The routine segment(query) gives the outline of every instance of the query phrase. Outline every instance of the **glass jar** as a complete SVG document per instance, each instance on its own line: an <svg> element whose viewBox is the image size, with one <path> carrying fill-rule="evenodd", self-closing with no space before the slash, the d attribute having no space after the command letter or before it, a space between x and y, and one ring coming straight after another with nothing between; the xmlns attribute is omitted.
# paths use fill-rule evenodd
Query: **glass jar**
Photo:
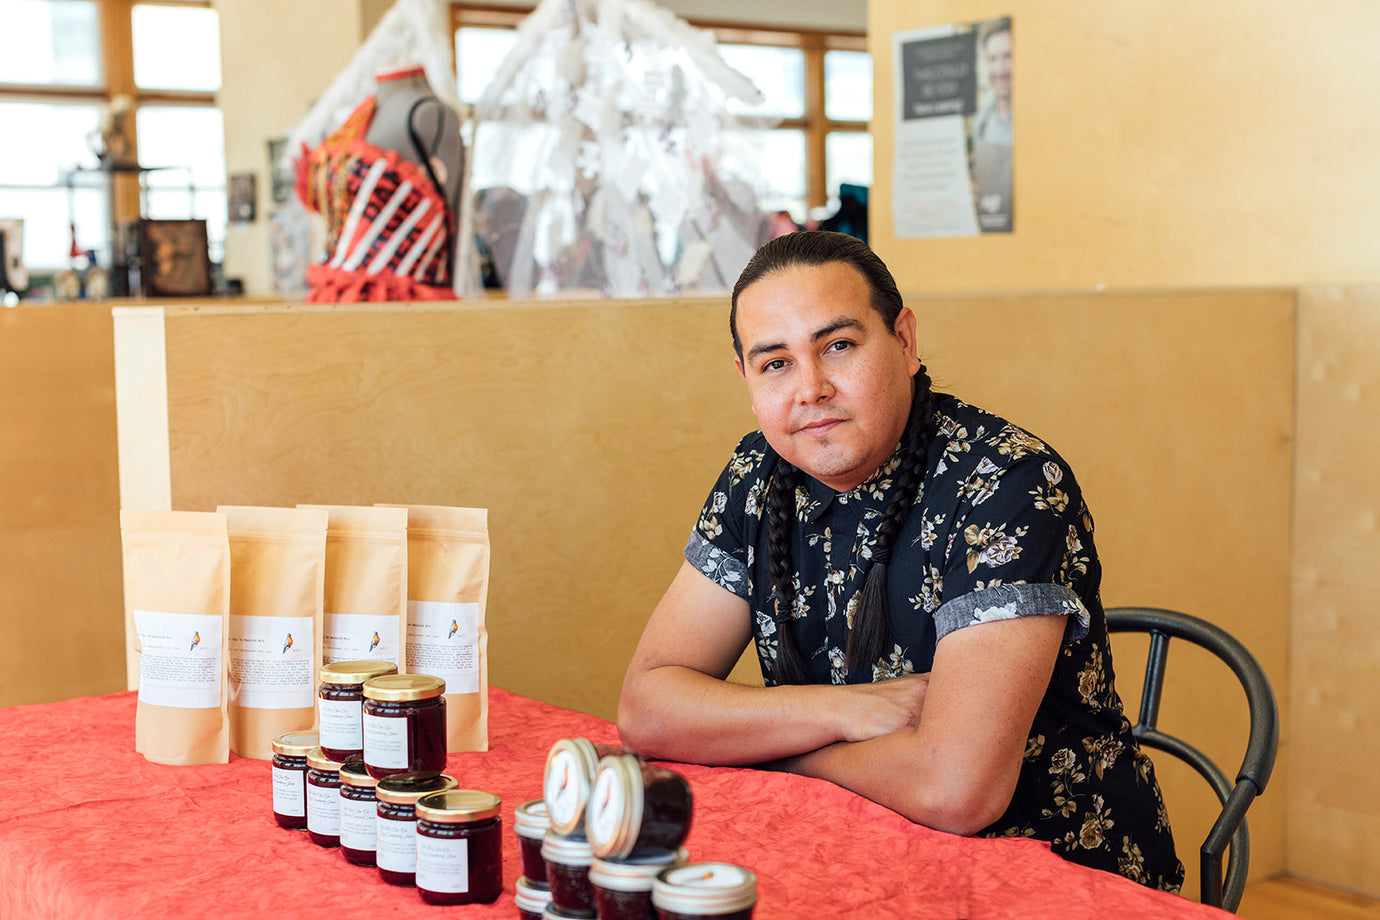
<svg viewBox="0 0 1380 920"><path fill-rule="evenodd" d="M519 804L515 810L514 826L518 841L523 876L532 884L546 889L547 883L545 863L541 855L541 848L546 832L549 828L549 817L544 800L536 799Z"/></svg>
<svg viewBox="0 0 1380 920"><path fill-rule="evenodd" d="M376 865L383 880L395 885L410 886L415 884L417 848L415 803L427 795L452 789L456 786L456 780L448 775L432 775L402 774L380 780L374 790L378 800Z"/></svg>
<svg viewBox="0 0 1380 920"><path fill-rule="evenodd" d="M314 731L291 731L276 736L271 743L273 753L271 770L273 811L275 819L282 828L303 829L307 827L306 808L306 791L307 753L313 748L318 746L318 733Z"/></svg>
<svg viewBox="0 0 1380 920"><path fill-rule="evenodd" d="M398 667L391 662L378 660L332 662L319 670L318 702L320 745L325 754L335 760L342 762L352 755L362 753L364 747L362 721L363 683L371 677L396 673Z"/></svg>
<svg viewBox="0 0 1380 920"><path fill-rule="evenodd" d="M557 834L553 829L546 834L542 848L542 856L546 864L546 875L552 895L552 904L567 916L589 918L596 916L593 890L587 875L593 858L588 842L583 836L577 837Z"/></svg>
<svg viewBox="0 0 1380 920"><path fill-rule="evenodd" d="M306 797L306 813L308 835L312 841L323 847L339 847L340 821L339 773L340 763L329 759L318 746L307 752Z"/></svg>
<svg viewBox="0 0 1380 920"><path fill-rule="evenodd" d="M502 891L502 824L499 812L501 801L497 795L477 790L451 790L425 796L417 801L417 850L416 885L424 901L439 905L494 902Z"/></svg>
<svg viewBox="0 0 1380 920"><path fill-rule="evenodd" d="M615 861L594 858L589 871L589 878L593 889L599 920L656 920L651 901L651 892L655 878L663 869L687 862L687 851L682 847L675 850L655 849L634 851L627 859Z"/></svg>
<svg viewBox="0 0 1380 920"><path fill-rule="evenodd" d="M444 680L433 676L417 674L395 675L372 677L363 683L363 757L369 773L379 779L402 773L439 774L445 767L447 755Z"/></svg>
<svg viewBox="0 0 1380 920"><path fill-rule="evenodd" d="M653 882L652 901L659 920L700 920L707 917L716 920L750 920L757 898L755 874L746 868L727 863L689 863L662 870Z"/></svg>
<svg viewBox="0 0 1380 920"><path fill-rule="evenodd" d="M543 920L543 916L547 906L551 903L551 893L549 887L536 884L531 880L524 876L517 879L515 889L515 902L522 920Z"/></svg>
<svg viewBox="0 0 1380 920"><path fill-rule="evenodd" d="M375 787L378 781L368 774L360 755L353 755L340 765L340 847L346 860L356 865L374 866L376 861L377 837L377 802Z"/></svg>
<svg viewBox="0 0 1380 920"><path fill-rule="evenodd" d="M636 849L658 849L673 850L683 843L690 829L692 797L688 783L680 774L665 768L648 764L635 754L621 754L602 758L600 762L587 815L586 828L593 854L600 859L624 859Z"/></svg>
<svg viewBox="0 0 1380 920"><path fill-rule="evenodd" d="M543 780L543 795L549 814L550 828L560 835L583 833L586 806L588 802L600 759L607 755L629 753L626 749L609 745L595 744L582 737L557 740L548 753Z"/></svg>

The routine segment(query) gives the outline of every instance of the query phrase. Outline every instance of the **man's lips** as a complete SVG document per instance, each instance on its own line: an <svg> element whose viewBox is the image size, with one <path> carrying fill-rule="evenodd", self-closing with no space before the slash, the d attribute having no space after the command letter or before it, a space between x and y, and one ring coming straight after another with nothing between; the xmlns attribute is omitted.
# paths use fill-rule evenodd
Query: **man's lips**
<svg viewBox="0 0 1380 920"><path fill-rule="evenodd" d="M804 434L812 436L821 436L827 434L839 425L843 423L844 419L838 418L830 418L808 422L797 427L795 433Z"/></svg>

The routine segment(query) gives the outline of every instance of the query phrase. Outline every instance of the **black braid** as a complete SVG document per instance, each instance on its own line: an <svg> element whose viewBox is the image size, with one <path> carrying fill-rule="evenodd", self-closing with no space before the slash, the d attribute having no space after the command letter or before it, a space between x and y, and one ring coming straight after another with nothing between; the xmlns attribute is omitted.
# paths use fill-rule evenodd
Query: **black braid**
<svg viewBox="0 0 1380 920"><path fill-rule="evenodd" d="M915 377L915 388L910 417L911 439L900 465L890 502L879 526L872 550L872 563L865 578L849 636L846 659L848 670L861 666L869 666L884 658L892 643L892 637L887 596L887 574L892 544L905 524L918 496L927 468L927 457L934 431L931 419L934 405L930 377L922 364Z"/></svg>
<svg viewBox="0 0 1380 920"><path fill-rule="evenodd" d="M774 594L773 619L777 627L778 645L774 668L774 676L778 684L803 684L808 682L807 666L796 642L793 627L795 599L791 561L791 538L796 510L797 470L789 463L781 458L768 490L766 508L769 526L769 568Z"/></svg>

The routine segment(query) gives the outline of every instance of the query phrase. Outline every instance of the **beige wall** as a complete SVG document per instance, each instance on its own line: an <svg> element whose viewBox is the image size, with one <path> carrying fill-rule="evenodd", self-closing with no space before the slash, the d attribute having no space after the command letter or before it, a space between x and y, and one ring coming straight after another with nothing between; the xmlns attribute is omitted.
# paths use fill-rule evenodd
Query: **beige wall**
<svg viewBox="0 0 1380 920"><path fill-rule="evenodd" d="M871 199L872 239L877 251L899 271L902 289L969 290L1160 286L1277 285L1380 281L1374 241L1380 230L1380 182L1375 181L1375 151L1380 149L1380 119L1372 118L1380 5L1362 0L1216 0L1204 3L1086 3L1073 0L937 0L923 4L870 0L868 37L875 63L874 155L877 179ZM894 32L953 22L965 23L1005 14L1013 15L1014 191L1016 233L965 239L895 240L890 209L894 99L891 39Z"/></svg>

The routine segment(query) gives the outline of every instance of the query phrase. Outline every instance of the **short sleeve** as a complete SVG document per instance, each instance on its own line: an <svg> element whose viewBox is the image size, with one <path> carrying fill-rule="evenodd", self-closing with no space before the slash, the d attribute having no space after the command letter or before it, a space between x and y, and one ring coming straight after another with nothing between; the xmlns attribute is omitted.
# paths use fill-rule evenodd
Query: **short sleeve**
<svg viewBox="0 0 1380 920"><path fill-rule="evenodd" d="M1067 645L1086 635L1091 617L1082 599L1095 592L1100 576L1092 546L1092 521L1073 476L1063 460L1031 436L1008 425L985 443L996 450L980 458L959 486L961 518L952 533L943 574L944 602L935 613L937 637L975 623L1033 615L1068 615Z"/></svg>
<svg viewBox="0 0 1380 920"><path fill-rule="evenodd" d="M720 586L740 597L749 599L751 590L750 569L753 561L750 535L756 528L750 525L760 521L766 480L770 472L767 468L768 452L761 432L755 432L742 440L711 490L698 519L688 538L684 553L687 562Z"/></svg>

